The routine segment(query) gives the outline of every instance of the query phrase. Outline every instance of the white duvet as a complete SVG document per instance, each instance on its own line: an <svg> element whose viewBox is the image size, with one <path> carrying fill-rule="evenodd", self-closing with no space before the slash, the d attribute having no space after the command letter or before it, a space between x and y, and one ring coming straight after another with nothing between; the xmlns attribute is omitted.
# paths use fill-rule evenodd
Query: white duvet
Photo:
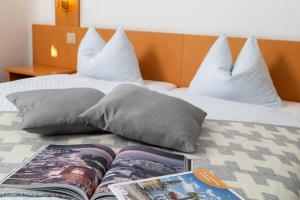
<svg viewBox="0 0 300 200"><path fill-rule="evenodd" d="M160 87L159 83L151 82L146 82L145 86L146 86L153 90L156 90L162 93L179 98L191 103L207 112L208 114L207 119L228 120L243 121L263 123L290 126L300 127L300 114L299 116L291 114L282 109L277 109L241 103L234 102L212 98L206 97L194 98L188 93L186 89L179 89L167 90L172 88L171 84ZM52 89L82 87L94 88L106 93L110 92L115 86L122 84L121 82L113 82L88 78L77 76L79 75L50 75L52 76L38 77L0 84L0 111L17 111L16 107L5 98L8 94L20 91L43 89Z"/></svg>
<svg viewBox="0 0 300 200"><path fill-rule="evenodd" d="M253 122L270 124L288 126L300 127L300 115L292 114L289 112L287 112L285 108L279 109L262 106L241 103L219 99L207 97L200 97L196 98L192 96L188 93L187 89L180 88L169 91L163 92L169 95L180 98L202 109L208 113L207 118L209 119L238 121Z"/></svg>

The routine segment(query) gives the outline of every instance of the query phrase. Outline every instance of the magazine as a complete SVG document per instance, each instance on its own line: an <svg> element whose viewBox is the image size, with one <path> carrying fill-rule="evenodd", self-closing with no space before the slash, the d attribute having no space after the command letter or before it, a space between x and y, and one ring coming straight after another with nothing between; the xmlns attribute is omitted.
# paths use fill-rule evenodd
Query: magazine
<svg viewBox="0 0 300 200"><path fill-rule="evenodd" d="M176 174L153 178L135 181L124 183L113 184L109 186L109 187L119 200L184 200L230 200L242 200L244 199L230 189L227 185L207 170L196 169L192 172L188 172Z"/></svg>
<svg viewBox="0 0 300 200"><path fill-rule="evenodd" d="M85 144L83 145L50 145L43 148L37 152L34 156L13 172L1 182L0 188L13 188L17 190L22 190L22 194L27 192L26 196L42 196L41 192L45 192L45 196L62 197L68 196L72 199L96 200L97 199L116 199L108 187L109 184L119 183L182 172L190 170L189 162L183 156L144 146L129 146L122 149L116 154L109 147L101 145Z"/></svg>

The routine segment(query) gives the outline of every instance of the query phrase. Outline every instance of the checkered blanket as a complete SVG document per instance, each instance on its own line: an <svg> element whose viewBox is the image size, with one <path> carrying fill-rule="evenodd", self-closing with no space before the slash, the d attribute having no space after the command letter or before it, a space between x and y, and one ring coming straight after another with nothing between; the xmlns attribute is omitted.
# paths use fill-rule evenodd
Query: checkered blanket
<svg viewBox="0 0 300 200"><path fill-rule="evenodd" d="M204 123L202 132L197 144L197 151L192 155L185 155L193 158L193 168L200 168L209 169L228 184L239 194L246 199L283 200L300 200L300 128L288 127L250 123L223 121L208 120ZM22 119L15 113L4 112L0 114L0 175L2 178L19 165L27 158L33 155L41 146L49 144L92 144L94 143L107 145L115 151L120 150L123 146L139 144L113 134L103 134L63 136L43 137L23 131L21 128Z"/></svg>

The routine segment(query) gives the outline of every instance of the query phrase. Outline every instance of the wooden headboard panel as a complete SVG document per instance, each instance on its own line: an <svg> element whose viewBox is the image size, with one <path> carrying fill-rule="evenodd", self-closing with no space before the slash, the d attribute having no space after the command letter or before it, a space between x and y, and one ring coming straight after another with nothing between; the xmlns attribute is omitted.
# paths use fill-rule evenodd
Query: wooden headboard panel
<svg viewBox="0 0 300 200"><path fill-rule="evenodd" d="M134 47L139 60L142 74L144 79L166 81L171 82L181 87L188 86L199 66L213 43L218 38L215 36L209 36L159 33L131 31L127 31L128 36ZM76 27L63 27L40 25L33 25L33 63L39 65L46 65L62 67L76 68L77 52L80 41L87 29ZM280 96L285 100L296 101L300 102L300 42L292 41L266 40L259 40L260 47L264 57L269 67L274 84ZM230 38L229 41L234 59L237 57L246 39L238 38ZM67 32L72 32L76 34L76 43L71 45L66 43L66 36ZM97 30L106 41L113 35L114 30L107 30L99 29ZM58 51L58 58L51 58L50 51L52 44Z"/></svg>

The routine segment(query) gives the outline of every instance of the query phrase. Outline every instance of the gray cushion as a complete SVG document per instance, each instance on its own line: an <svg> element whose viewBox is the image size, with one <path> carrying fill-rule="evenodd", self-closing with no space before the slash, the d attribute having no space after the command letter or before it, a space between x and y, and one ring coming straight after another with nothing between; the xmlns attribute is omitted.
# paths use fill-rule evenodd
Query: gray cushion
<svg viewBox="0 0 300 200"><path fill-rule="evenodd" d="M151 144L174 149L185 152L194 152L197 139L201 131L201 127L205 117L206 117L206 113L200 109L182 100L162 94L140 87L128 84L124 84L115 88L112 92L108 94L95 105L79 116L88 120L90 124L98 127L101 129L115 133L127 138Z"/></svg>
<svg viewBox="0 0 300 200"><path fill-rule="evenodd" d="M82 119L78 118L79 113L80 114L97 103L104 95L103 93L97 90L88 88L73 88L71 89L60 89L40 90L20 92L8 95L7 97L20 111L23 116L23 129L30 132L46 135L61 134L85 133L100 130L92 126Z"/></svg>

